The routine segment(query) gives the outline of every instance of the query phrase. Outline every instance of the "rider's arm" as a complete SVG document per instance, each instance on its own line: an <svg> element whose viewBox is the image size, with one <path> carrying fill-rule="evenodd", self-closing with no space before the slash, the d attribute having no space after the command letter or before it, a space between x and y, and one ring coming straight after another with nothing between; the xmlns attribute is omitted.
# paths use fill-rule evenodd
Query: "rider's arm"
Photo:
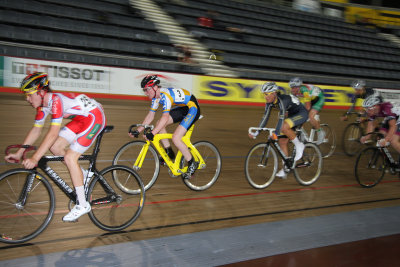
<svg viewBox="0 0 400 267"><path fill-rule="evenodd" d="M32 157L33 158L38 161L39 161L42 156L47 152L57 139L61 126L60 124L52 124L49 129L47 133L42 142Z"/></svg>
<svg viewBox="0 0 400 267"><path fill-rule="evenodd" d="M41 133L42 127L33 126L25 138L23 144L26 145L32 145L39 137ZM10 159L15 159L20 160L25 150L24 148L20 148L16 153L13 153L6 156L5 159L8 162L10 162L9 158Z"/></svg>
<svg viewBox="0 0 400 267"><path fill-rule="evenodd" d="M396 119L392 119L388 121L389 128L387 133L385 137L385 141L387 142L391 142L395 133L396 133L397 129Z"/></svg>
<svg viewBox="0 0 400 267"><path fill-rule="evenodd" d="M286 114L286 110L283 101L281 101L278 97L279 113L278 122L275 130L275 134L279 135L281 132L281 128L284 122Z"/></svg>
<svg viewBox="0 0 400 267"><path fill-rule="evenodd" d="M164 128L165 128L168 122L170 116L169 112L164 112L161 117L159 121L158 121L156 126L152 131L152 132L154 135L158 133Z"/></svg>
<svg viewBox="0 0 400 267"><path fill-rule="evenodd" d="M142 123L144 125L148 125L153 121L155 116L155 112L151 110L150 110L146 116ZM136 129L140 132L144 130L144 127L141 126Z"/></svg>
<svg viewBox="0 0 400 267"><path fill-rule="evenodd" d="M51 124L51 125L47 133L39 147L36 151L32 157L32 158L24 160L23 164L25 168L30 169L36 166L41 157L47 152L57 139L61 126L60 124Z"/></svg>
<svg viewBox="0 0 400 267"><path fill-rule="evenodd" d="M264 128L268 121L270 113L272 106L272 104L268 103L267 103L265 107L264 115L263 116L259 124L258 128ZM254 138L259 135L259 131L257 131L253 134L249 134L249 137Z"/></svg>

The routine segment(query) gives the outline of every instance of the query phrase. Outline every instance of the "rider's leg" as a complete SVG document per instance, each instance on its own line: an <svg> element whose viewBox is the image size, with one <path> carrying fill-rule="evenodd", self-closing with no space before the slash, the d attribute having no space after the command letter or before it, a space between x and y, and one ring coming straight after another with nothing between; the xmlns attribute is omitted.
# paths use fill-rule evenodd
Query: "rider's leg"
<svg viewBox="0 0 400 267"><path fill-rule="evenodd" d="M63 217L63 221L72 222L70 221L75 221L81 216L91 211L91 206L87 201L85 196L85 192L83 184L83 176L80 165L78 164L78 160L82 153L69 149L65 155L65 164L67 165L77 196L78 203L74 207L68 214Z"/></svg>
<svg viewBox="0 0 400 267"><path fill-rule="evenodd" d="M188 130L181 125L178 125L178 126L173 134L172 139L172 140L176 147L180 150L186 161L190 161L192 158L192 156L188 148L184 142L183 143L182 138L186 133L187 131Z"/></svg>
<svg viewBox="0 0 400 267"><path fill-rule="evenodd" d="M289 139L287 138L280 138L278 141L279 145L282 150L286 157L288 154L288 145ZM284 160L282 160L282 168L277 172L276 177L278 177L284 179L288 176L287 175L288 169L286 168Z"/></svg>
<svg viewBox="0 0 400 267"><path fill-rule="evenodd" d="M394 133L391 143L392 147L400 154L400 137L397 133L395 135Z"/></svg>
<svg viewBox="0 0 400 267"><path fill-rule="evenodd" d="M325 133L321 127L320 124L319 117L318 115L319 111L315 109L311 109L309 113L309 116L310 122L314 129L316 129L317 135L317 143L318 145L322 143L324 143L323 142L325 138Z"/></svg>
<svg viewBox="0 0 400 267"><path fill-rule="evenodd" d="M304 145L297 137L295 133L292 129L291 125L286 119L284 123L283 123L281 131L292 141L295 146L296 150L295 161L299 160L302 157L305 145L304 147Z"/></svg>
<svg viewBox="0 0 400 267"><path fill-rule="evenodd" d="M317 116L318 112L320 112L315 109L311 109L309 112L309 119L311 124L314 129L319 130L320 128L320 124L319 119L316 119L316 114Z"/></svg>
<svg viewBox="0 0 400 267"><path fill-rule="evenodd" d="M68 140L67 140L63 137L58 137L57 139L50 149L51 153L56 156L65 156L66 152L66 148L69 144ZM83 177L86 178L88 171L81 167L82 173L83 173ZM64 162L63 162L64 164L66 163Z"/></svg>

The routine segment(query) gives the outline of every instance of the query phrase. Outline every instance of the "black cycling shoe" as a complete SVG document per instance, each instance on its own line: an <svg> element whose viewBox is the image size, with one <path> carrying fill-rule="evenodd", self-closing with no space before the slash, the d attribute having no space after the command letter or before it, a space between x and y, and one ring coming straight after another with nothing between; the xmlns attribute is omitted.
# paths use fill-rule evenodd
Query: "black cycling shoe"
<svg viewBox="0 0 400 267"><path fill-rule="evenodd" d="M190 179L193 175L197 169L199 165L199 163L193 160L193 159L188 162L188 167L187 172L182 176L186 179Z"/></svg>
<svg viewBox="0 0 400 267"><path fill-rule="evenodd" d="M175 160L175 154L171 147L169 147L165 149L166 152L170 159L173 161Z"/></svg>

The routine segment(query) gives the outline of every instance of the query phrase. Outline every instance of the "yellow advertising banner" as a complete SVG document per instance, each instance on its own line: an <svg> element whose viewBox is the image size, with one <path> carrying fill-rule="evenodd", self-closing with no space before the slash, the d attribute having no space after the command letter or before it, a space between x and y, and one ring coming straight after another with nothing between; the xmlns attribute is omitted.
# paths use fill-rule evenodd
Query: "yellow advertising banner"
<svg viewBox="0 0 400 267"><path fill-rule="evenodd" d="M228 102L234 102L235 104L250 105L260 105L266 103L260 90L262 85L265 81L229 78L206 76L194 76L193 85L194 92L197 98L215 103L225 104ZM331 108L343 108L351 106L350 99L354 93L354 89L350 87L320 85L316 85L323 90L325 97L325 106ZM277 82L275 83L288 93L290 90L287 82Z"/></svg>

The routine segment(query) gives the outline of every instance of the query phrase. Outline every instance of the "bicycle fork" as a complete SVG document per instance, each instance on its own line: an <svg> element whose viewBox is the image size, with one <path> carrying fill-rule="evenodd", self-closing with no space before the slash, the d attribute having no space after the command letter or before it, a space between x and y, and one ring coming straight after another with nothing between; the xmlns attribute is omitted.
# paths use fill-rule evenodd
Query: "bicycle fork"
<svg viewBox="0 0 400 267"><path fill-rule="evenodd" d="M31 191L34 179L35 179L36 173L31 173L27 175L27 179L26 180L17 202L15 205L18 210L22 210L25 205L27 201L28 196Z"/></svg>

